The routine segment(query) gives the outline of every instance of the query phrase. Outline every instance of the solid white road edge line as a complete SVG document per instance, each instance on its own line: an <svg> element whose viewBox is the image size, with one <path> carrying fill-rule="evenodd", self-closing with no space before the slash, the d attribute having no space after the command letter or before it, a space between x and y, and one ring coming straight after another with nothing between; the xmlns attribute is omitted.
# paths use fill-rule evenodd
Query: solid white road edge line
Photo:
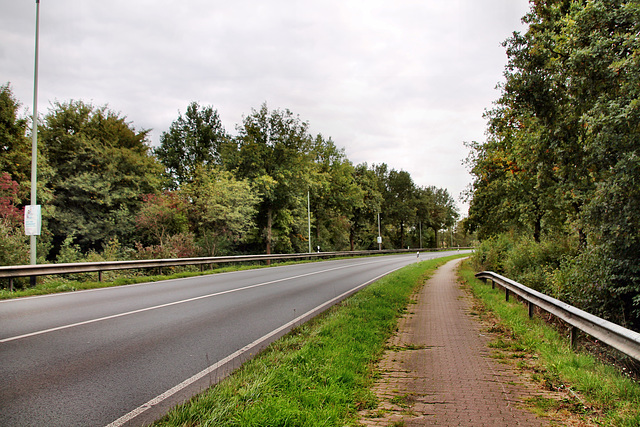
<svg viewBox="0 0 640 427"><path fill-rule="evenodd" d="M128 413L106 426L107 427L120 427L154 406L206 376L253 348L267 341L272 337L285 330L294 326L303 319L317 313L339 301L347 295L351 294L386 275L391 273L405 266L401 266L389 271L366 282L326 302L289 322L249 344L184 381Z"/></svg>
<svg viewBox="0 0 640 427"><path fill-rule="evenodd" d="M369 263L362 263L360 264L336 267L329 269L285 278L229 290L178 301L126 312L85 321L56 327L44 330L29 333L17 336L0 339L0 343L4 343L26 338L66 329L107 320L167 307L194 301L254 288L285 281L313 275L325 273L331 271L363 265Z"/></svg>

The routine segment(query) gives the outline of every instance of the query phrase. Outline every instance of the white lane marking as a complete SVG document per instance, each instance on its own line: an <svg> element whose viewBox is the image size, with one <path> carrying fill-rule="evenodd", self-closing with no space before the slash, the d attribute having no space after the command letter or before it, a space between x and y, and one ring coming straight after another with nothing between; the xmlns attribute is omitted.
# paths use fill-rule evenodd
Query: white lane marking
<svg viewBox="0 0 640 427"><path fill-rule="evenodd" d="M120 427L132 420L149 409L189 386L240 356L267 341L281 332L286 330L294 326L307 317L319 312L339 301L346 296L379 279L384 276L404 267L403 265L380 275L361 284L322 304L258 339L205 369L179 384L152 399L106 426L107 427Z"/></svg>
<svg viewBox="0 0 640 427"><path fill-rule="evenodd" d="M62 297L79 294L106 291L112 291L127 288L167 284L168 282L187 281L192 279L204 277L208 275L200 275L202 276L185 277L166 280L162 280L154 282L145 282L116 286L108 286L100 288L78 290L71 292L65 292L24 297L0 300L0 304L14 304L35 299L49 298ZM245 270L226 272L222 272L211 274L217 277L225 275L230 275L250 271L256 271L260 269L254 269L252 270ZM282 266L276 265L268 268L272 270L290 267L292 265ZM318 261L326 263L337 261L335 260L329 260L327 261ZM297 264L302 266L303 264Z"/></svg>
<svg viewBox="0 0 640 427"><path fill-rule="evenodd" d="M4 343L26 338L75 327L112 319L176 305L191 302L198 300L246 290L280 282L286 281L346 268L355 267L372 263L376 261L331 268L330 269L299 275L243 287L187 299L159 305L131 311L103 317L47 329L33 332L17 336L0 339L0 343Z"/></svg>

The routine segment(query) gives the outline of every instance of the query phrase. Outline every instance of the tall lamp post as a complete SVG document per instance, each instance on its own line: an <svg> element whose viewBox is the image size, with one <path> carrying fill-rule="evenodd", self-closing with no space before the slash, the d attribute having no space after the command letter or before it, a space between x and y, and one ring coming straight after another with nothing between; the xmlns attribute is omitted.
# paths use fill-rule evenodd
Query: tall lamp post
<svg viewBox="0 0 640 427"><path fill-rule="evenodd" d="M38 87L38 70L39 48L39 11L40 1L36 0L36 21L35 44L34 88L33 114L32 125L32 157L31 180L31 205L25 208L25 233L30 236L30 264L37 264L36 241L36 236L40 234L40 208L37 204L37 140L38 114L37 109ZM31 276L31 283L35 284L35 276Z"/></svg>
<svg viewBox="0 0 640 427"><path fill-rule="evenodd" d="M307 205L308 211L308 252L310 253L312 252L311 247L311 225L310 218L311 220L310 211L310 192L308 189L308 207Z"/></svg>
<svg viewBox="0 0 640 427"><path fill-rule="evenodd" d="M378 234L377 241L379 249L380 250L381 250L382 240L381 235L380 218L380 214L378 211Z"/></svg>

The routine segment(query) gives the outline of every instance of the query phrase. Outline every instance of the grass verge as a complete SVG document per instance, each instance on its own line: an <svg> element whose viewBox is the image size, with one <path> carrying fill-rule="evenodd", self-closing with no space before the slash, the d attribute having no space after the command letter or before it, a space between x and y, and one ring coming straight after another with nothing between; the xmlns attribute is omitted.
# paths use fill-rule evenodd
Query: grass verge
<svg viewBox="0 0 640 427"><path fill-rule="evenodd" d="M300 326L284 337L274 343L231 376L185 404L177 407L154 425L159 426L339 426L358 425L358 410L377 407L377 399L371 390L375 378L374 364L382 355L386 342L396 329L398 317L406 311L413 291L428 278L438 266L459 255L412 264L381 279L310 322Z"/></svg>
<svg viewBox="0 0 640 427"><path fill-rule="evenodd" d="M619 426L640 426L640 384L620 373L616 368L600 362L597 358L589 354L573 350L566 336L540 318L529 319L526 306L516 301L505 302L504 291L492 288L474 277L474 273L469 262L463 262L459 270L461 278L468 286L481 303L483 309L494 315L496 324L491 328L491 332L498 333L498 338L491 343L491 348L504 350L499 357L509 359L512 363L525 372L543 388L552 391L564 391L563 395L568 397L559 399L536 397L528 402L534 411L544 415L566 411L586 425Z"/></svg>

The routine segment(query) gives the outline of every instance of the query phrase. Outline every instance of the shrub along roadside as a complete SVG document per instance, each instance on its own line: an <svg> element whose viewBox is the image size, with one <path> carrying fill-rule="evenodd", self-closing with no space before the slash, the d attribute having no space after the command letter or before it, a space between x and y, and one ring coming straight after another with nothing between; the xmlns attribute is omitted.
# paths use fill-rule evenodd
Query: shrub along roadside
<svg viewBox="0 0 640 427"><path fill-rule="evenodd" d="M176 408L155 426L335 426L358 425L357 410L376 407L377 401L371 390L374 379L374 363L380 358L387 340L395 331L398 317L404 313L414 290L427 279L438 266L459 255L412 264L383 278L310 322L300 326L273 344L231 376L185 404Z"/></svg>
<svg viewBox="0 0 640 427"><path fill-rule="evenodd" d="M544 413L550 410L569 409L578 416L597 425L614 426L640 426L640 384L622 375L614 367L601 363L593 356L572 350L566 337L539 318L529 319L527 309L525 305L515 301L506 302L502 291L493 289L475 278L469 262L464 262L460 269L461 278L485 307L497 316L499 323L494 329L507 331L508 338L499 338L493 347L506 347L517 350L513 352L513 358L518 361L517 366L531 373L533 379L539 381L542 386L552 390L570 390L571 401L554 402L549 399L539 399L531 402L539 411ZM524 358L522 352L529 356Z"/></svg>
<svg viewBox="0 0 640 427"><path fill-rule="evenodd" d="M474 267L478 270L491 270L583 310L628 328L640 331L640 281L631 270L640 270L636 262L623 267L624 262L615 259L604 246L593 245L579 251L577 242L568 237L547 238L537 242L530 238L508 234L499 234L483 241L476 250L473 257Z"/></svg>

